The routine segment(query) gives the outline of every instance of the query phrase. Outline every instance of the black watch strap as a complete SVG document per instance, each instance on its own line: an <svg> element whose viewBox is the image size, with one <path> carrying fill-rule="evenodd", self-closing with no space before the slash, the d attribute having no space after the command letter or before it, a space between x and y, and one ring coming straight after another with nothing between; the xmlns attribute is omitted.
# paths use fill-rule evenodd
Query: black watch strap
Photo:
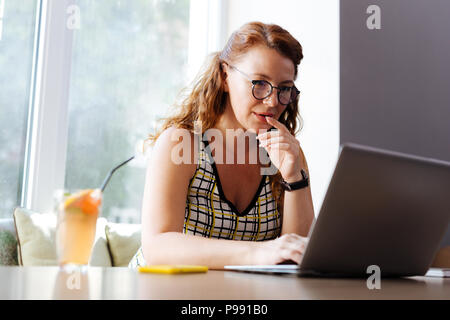
<svg viewBox="0 0 450 320"><path fill-rule="evenodd" d="M303 178L302 180L291 183L288 183L282 179L281 183L286 191L291 191L301 189L309 186L309 179L305 171L302 168L301 173Z"/></svg>

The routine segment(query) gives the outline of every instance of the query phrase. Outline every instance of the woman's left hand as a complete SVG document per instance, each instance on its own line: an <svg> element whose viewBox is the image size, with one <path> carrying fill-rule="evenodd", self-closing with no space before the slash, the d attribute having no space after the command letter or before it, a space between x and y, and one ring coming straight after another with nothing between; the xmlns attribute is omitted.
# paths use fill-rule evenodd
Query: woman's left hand
<svg viewBox="0 0 450 320"><path fill-rule="evenodd" d="M266 117L267 122L278 130L276 131L269 131L257 136L257 138L260 142L260 146L264 148L267 151L271 161L277 167L285 181L289 183L301 180L302 178L301 172L303 159L299 141L289 132L285 125L284 125L272 117Z"/></svg>

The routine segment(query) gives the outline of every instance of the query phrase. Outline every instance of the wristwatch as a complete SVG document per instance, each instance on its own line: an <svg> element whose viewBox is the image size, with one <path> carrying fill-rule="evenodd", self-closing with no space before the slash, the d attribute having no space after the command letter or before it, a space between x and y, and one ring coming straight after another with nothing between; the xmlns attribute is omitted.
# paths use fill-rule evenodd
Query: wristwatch
<svg viewBox="0 0 450 320"><path fill-rule="evenodd" d="M302 180L291 183L285 182L283 178L281 182L281 183L286 191L291 191L301 189L309 186L309 179L306 173L303 169L301 169L301 173L303 178Z"/></svg>

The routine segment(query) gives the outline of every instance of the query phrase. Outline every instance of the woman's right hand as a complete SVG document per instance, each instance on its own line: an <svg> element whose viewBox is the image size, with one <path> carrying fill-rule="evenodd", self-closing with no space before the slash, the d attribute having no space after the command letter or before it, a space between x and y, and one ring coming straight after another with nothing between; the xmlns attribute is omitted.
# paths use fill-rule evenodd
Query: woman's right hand
<svg viewBox="0 0 450 320"><path fill-rule="evenodd" d="M281 263L287 260L291 260L300 265L309 238L302 237L294 233L289 233L278 238L260 243L261 244L255 252L255 264L260 265L272 265Z"/></svg>

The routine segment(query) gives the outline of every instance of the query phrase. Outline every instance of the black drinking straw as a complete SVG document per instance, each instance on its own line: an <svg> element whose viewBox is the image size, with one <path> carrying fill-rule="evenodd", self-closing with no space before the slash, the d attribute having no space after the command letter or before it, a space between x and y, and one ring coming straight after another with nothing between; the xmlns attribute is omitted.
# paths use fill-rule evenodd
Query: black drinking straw
<svg viewBox="0 0 450 320"><path fill-rule="evenodd" d="M121 163L110 171L104 181L101 187L101 191L103 192L110 179L116 170L118 169L127 163L135 158L135 156L133 156L131 157L125 161Z"/></svg>

